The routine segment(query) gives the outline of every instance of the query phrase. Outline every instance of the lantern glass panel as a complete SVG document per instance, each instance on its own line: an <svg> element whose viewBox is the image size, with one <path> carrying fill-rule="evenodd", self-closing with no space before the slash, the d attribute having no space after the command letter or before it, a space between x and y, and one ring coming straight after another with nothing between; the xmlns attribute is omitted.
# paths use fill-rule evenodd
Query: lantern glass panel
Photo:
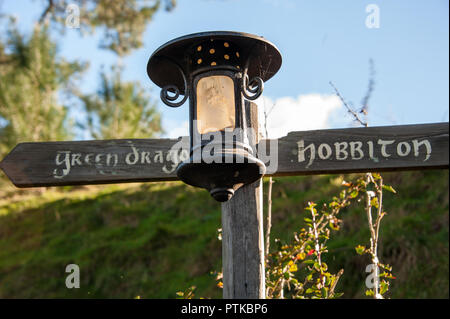
<svg viewBox="0 0 450 319"><path fill-rule="evenodd" d="M221 131L226 128L235 129L235 97L234 82L229 76L219 75L215 75L213 76L203 77L198 81L196 89L197 111L197 125L198 133L203 134L211 132Z"/></svg>

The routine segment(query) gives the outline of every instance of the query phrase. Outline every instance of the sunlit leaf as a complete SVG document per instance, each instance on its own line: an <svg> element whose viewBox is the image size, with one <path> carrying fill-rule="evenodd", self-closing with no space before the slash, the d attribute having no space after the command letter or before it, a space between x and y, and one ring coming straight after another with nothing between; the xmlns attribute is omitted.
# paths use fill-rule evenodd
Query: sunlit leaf
<svg viewBox="0 0 450 319"><path fill-rule="evenodd" d="M297 264L294 263L294 264L290 266L289 271L292 272L296 272L298 269Z"/></svg>
<svg viewBox="0 0 450 319"><path fill-rule="evenodd" d="M362 255L365 251L366 247L365 249L365 246L359 245L355 247L356 253L360 255Z"/></svg>
<svg viewBox="0 0 450 319"><path fill-rule="evenodd" d="M389 185L383 185L382 188L390 192L395 193L396 193L395 189L393 187Z"/></svg>
<svg viewBox="0 0 450 319"><path fill-rule="evenodd" d="M367 291L366 289L365 295L368 296L374 296L374 291L372 289L368 289Z"/></svg>

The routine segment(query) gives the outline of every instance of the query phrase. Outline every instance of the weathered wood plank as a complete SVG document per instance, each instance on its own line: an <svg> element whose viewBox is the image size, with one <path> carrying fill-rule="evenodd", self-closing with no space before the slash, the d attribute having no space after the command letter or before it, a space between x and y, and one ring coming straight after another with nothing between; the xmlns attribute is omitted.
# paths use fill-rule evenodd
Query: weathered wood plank
<svg viewBox="0 0 450 319"><path fill-rule="evenodd" d="M297 132L292 132L282 138L278 139L277 163L271 171L270 163L265 160L264 155L259 152L258 157L264 161L268 167L268 175L277 176L314 174L404 170L425 169L440 169L449 167L449 123L444 123L427 124L341 129L320 130ZM266 143L266 148L270 150L270 140L259 143Z"/></svg>
<svg viewBox="0 0 450 319"><path fill-rule="evenodd" d="M188 157L187 149L189 141L185 140L180 142L175 139L132 139L128 140L114 140L24 143L19 144L5 157L0 166L13 183L19 187L48 186L55 186L89 184L97 184L152 181L177 180L175 170L178 163ZM183 143L185 150L178 149L174 152L173 147Z"/></svg>
<svg viewBox="0 0 450 319"><path fill-rule="evenodd" d="M449 123L444 123L323 130L292 132L282 138L275 140L263 140L259 144L257 157L266 163L268 170L267 175L280 176L293 175L378 171L406 170L449 167ZM175 170L178 163L188 157L188 137L177 139L139 139L92 141L20 143L0 163L1 168L17 187L49 186L177 180Z"/></svg>

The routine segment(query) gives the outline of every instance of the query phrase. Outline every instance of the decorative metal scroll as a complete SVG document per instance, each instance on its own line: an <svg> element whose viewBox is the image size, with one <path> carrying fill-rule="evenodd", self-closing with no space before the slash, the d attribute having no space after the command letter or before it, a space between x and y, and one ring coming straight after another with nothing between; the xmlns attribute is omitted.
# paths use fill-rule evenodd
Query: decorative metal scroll
<svg viewBox="0 0 450 319"><path fill-rule="evenodd" d="M264 88L264 84L263 80L259 77L258 76L254 77L249 81L249 78L246 71L243 77L243 83L242 92L245 98L249 100L254 100L258 98L262 93Z"/></svg>
<svg viewBox="0 0 450 319"><path fill-rule="evenodd" d="M177 68L181 75L183 79L184 87L184 95L183 99L178 102L173 102L178 99L180 95L180 91L178 87L174 85L168 85L164 86L161 90L160 97L163 102L167 105L171 107L178 107L185 103L189 95L189 89L187 83L186 77L182 68L176 63L172 61ZM170 95L169 92L172 94L174 95Z"/></svg>

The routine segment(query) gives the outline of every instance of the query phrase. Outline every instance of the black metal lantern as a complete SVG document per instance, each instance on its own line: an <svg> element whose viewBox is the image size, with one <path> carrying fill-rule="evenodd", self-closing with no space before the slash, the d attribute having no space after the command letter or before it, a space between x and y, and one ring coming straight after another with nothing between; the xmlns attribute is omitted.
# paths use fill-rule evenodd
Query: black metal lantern
<svg viewBox="0 0 450 319"><path fill-rule="evenodd" d="M177 107L183 104L189 96L190 106L190 158L177 167L177 176L187 184L207 189L215 199L222 202L230 199L240 186L254 182L263 176L266 170L264 163L255 157L254 149L250 142L252 132L248 124L248 116L245 105L260 96L263 90L263 84L277 72L281 65L281 54L273 44L261 37L243 33L219 31L192 34L172 40L158 48L150 57L147 67L147 72L151 80L161 88L161 99L168 106Z"/></svg>

